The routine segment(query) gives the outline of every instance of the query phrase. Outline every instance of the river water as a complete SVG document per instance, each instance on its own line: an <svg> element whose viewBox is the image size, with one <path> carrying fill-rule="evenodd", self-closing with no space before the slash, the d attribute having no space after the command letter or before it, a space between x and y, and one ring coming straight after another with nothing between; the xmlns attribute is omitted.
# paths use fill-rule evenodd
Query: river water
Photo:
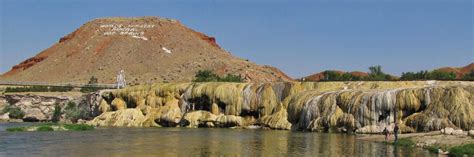
<svg viewBox="0 0 474 157"><path fill-rule="evenodd" d="M201 128L195 129L181 128L100 128L92 131L66 132L6 132L5 128L24 125L31 125L31 123L0 123L0 156L46 156L50 157L59 156L85 157L94 156L122 156L126 157L145 156L298 156L374 156L437 156L427 151L417 148L397 147L380 143L358 140L355 135L305 132L299 132L270 130L214 129Z"/></svg>

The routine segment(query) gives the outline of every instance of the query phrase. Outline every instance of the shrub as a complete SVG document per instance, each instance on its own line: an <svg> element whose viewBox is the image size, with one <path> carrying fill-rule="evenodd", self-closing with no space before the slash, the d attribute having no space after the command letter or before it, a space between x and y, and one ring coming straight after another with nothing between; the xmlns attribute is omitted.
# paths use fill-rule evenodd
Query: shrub
<svg viewBox="0 0 474 157"><path fill-rule="evenodd" d="M87 106L83 105L82 107L77 105L76 104L76 103L72 101L69 101L64 109L64 112L67 119L71 120L72 122L76 122L80 119L86 119L90 117L89 114L90 114L85 107Z"/></svg>
<svg viewBox="0 0 474 157"><path fill-rule="evenodd" d="M194 81L192 82L242 82L242 79L240 75L227 74L226 76L222 78L212 72L213 71L208 70L200 70L196 73Z"/></svg>
<svg viewBox="0 0 474 157"><path fill-rule="evenodd" d="M72 91L73 87L69 85L70 86L53 86L49 87L49 91L52 92L65 92Z"/></svg>
<svg viewBox="0 0 474 157"><path fill-rule="evenodd" d="M426 147L424 148L433 153L438 153L439 148L440 149L443 150L447 150L447 146L432 145Z"/></svg>
<svg viewBox="0 0 474 157"><path fill-rule="evenodd" d="M47 92L49 91L47 86L30 86L28 87L7 87L5 91L5 92L9 93L10 92Z"/></svg>
<svg viewBox="0 0 474 157"><path fill-rule="evenodd" d="M97 84L98 82L98 78L97 78L94 76L92 76L88 82L88 84Z"/></svg>
<svg viewBox="0 0 474 157"><path fill-rule="evenodd" d="M22 119L25 115L25 114L19 107L11 105L9 105L5 107L2 111L4 113L9 113L9 117L15 119Z"/></svg>
<svg viewBox="0 0 474 157"><path fill-rule="evenodd" d="M61 110L61 108L58 103L55 103L54 108L53 114L51 119L53 123L54 121L55 123L59 121L62 113Z"/></svg>
<svg viewBox="0 0 474 157"><path fill-rule="evenodd" d="M209 70L199 70L196 74L195 76L195 80L192 82L216 82L220 79L218 75L215 74Z"/></svg>
<svg viewBox="0 0 474 157"><path fill-rule="evenodd" d="M34 85L36 86L22 87L7 87L5 91L6 93L19 92L65 92L70 91L74 88L73 87L69 85L70 86L38 86Z"/></svg>
<svg viewBox="0 0 474 157"><path fill-rule="evenodd" d="M236 76L238 75L227 74L224 78L220 78L219 81L222 82L242 82L241 76L240 75Z"/></svg>
<svg viewBox="0 0 474 157"><path fill-rule="evenodd" d="M95 92L99 90L105 89L107 88L100 87L96 87L89 85L87 85L83 87L79 90L83 93L88 93Z"/></svg>
<svg viewBox="0 0 474 157"><path fill-rule="evenodd" d="M463 75L462 79L468 81L474 81L474 70L471 70L470 72L464 75Z"/></svg>

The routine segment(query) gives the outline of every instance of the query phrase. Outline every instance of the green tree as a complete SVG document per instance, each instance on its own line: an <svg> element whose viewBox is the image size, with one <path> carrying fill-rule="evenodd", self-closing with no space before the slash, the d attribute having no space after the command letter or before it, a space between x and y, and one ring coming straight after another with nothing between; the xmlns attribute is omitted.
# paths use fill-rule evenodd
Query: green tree
<svg viewBox="0 0 474 157"><path fill-rule="evenodd" d="M373 66L369 67L369 75L366 79L366 80L373 81L382 81L393 80L393 79L390 75L386 74L382 71L382 67L379 65L375 66Z"/></svg>
<svg viewBox="0 0 474 157"><path fill-rule="evenodd" d="M236 75L228 74L224 77L222 78L212 72L213 71L207 70L200 70L196 73L194 81L192 82L242 82L242 79L240 75Z"/></svg>
<svg viewBox="0 0 474 157"><path fill-rule="evenodd" d="M196 79L192 81L194 82L217 82L219 80L219 76L213 73L212 71L208 70L200 70L196 73L195 78Z"/></svg>
<svg viewBox="0 0 474 157"><path fill-rule="evenodd" d="M464 75L463 75L462 79L465 80L470 81L474 81L474 70L471 70L470 72Z"/></svg>
<svg viewBox="0 0 474 157"><path fill-rule="evenodd" d="M369 67L369 75L373 75L377 76L382 75L384 74L382 70L382 67L379 65L375 66L373 66Z"/></svg>
<svg viewBox="0 0 474 157"><path fill-rule="evenodd" d="M324 78L320 80L325 81L337 81L341 80L341 74L338 73L334 71L328 70L323 72Z"/></svg>
<svg viewBox="0 0 474 157"><path fill-rule="evenodd" d="M444 72L439 70L435 70L433 71L432 71L427 74L427 78L429 79L436 80L455 80L456 78L456 74L455 74L451 72Z"/></svg>

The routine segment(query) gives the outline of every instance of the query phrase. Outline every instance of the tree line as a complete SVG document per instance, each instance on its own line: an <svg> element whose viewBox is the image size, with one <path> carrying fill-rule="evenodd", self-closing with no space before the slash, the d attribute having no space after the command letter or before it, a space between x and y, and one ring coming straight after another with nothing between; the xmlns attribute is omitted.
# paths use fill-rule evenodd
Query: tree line
<svg viewBox="0 0 474 157"><path fill-rule="evenodd" d="M377 65L378 66L373 66L369 67L369 71L367 76L357 76L349 72L342 73L335 71L328 70L323 72L323 77L318 81L396 81L400 80L403 81L426 80L459 80L474 81L474 70L472 70L468 73L464 75L459 79L457 78L455 73L451 72L445 72L440 70L436 70L430 71L424 70L417 72L403 72L400 78L395 77L391 75L384 73L381 66Z"/></svg>

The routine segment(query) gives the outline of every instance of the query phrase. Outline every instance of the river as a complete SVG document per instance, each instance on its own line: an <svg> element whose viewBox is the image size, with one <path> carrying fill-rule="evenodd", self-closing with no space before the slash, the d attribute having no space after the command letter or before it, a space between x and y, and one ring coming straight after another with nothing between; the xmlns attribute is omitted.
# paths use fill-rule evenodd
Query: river
<svg viewBox="0 0 474 157"><path fill-rule="evenodd" d="M271 130L260 130L204 128L195 129L185 128L99 128L93 131L47 132L5 132L6 128L15 126L30 125L32 123L0 123L0 156L46 156L50 157L59 156L85 157L90 156L184 156L307 156L411 156L438 156L423 149L391 146L380 143L358 140L355 135L323 133L285 131Z"/></svg>

